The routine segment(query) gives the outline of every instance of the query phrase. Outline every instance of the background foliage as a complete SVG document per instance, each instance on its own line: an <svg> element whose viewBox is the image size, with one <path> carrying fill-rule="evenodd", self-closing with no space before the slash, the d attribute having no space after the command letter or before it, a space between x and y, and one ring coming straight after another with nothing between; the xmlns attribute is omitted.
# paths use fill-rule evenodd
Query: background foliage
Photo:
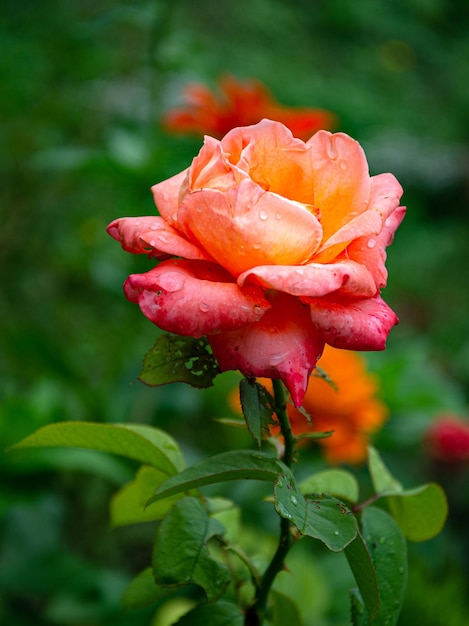
<svg viewBox="0 0 469 626"><path fill-rule="evenodd" d="M326 107L338 116L339 128L363 143L372 172L392 171L404 186L408 214L388 255L390 278L385 297L401 318L385 353L369 355L371 365L382 377L382 393L393 415L376 442L396 474L405 481L433 479L443 483L450 497L450 519L440 538L411 549L411 581L400 624L462 625L468 609L469 547L465 527L469 507L467 467L434 465L426 452L423 436L430 421L443 410L465 416L469 386L469 221L468 217L469 135L469 6L461 0L296 0L205 0L143 1L3 0L0 16L1 142L0 150L1 194L0 266L2 274L0 375L1 383L0 441L2 450L45 423L66 420L145 423L169 430L179 440L189 461L224 450L250 446L248 435L212 421L231 414L226 395L238 379L230 373L219 378L215 387L203 393L181 385L151 390L136 382L142 357L159 332L122 296L121 283L130 272L147 270L149 262L123 253L105 233L105 225L118 216L150 214L154 210L149 186L183 169L198 150L199 140L167 136L158 125L162 112L177 103L181 87L191 79L213 84L221 73L260 78L285 105ZM0 621L17 626L36 624L165 626L165 605L155 619L155 606L127 614L120 611L120 596L130 579L149 563L154 525L109 529L108 505L114 490L131 478L134 467L120 459L58 449L2 455L0 507ZM351 581L345 565L337 569L337 556L315 550L313 555L292 551L291 568L300 573L281 584L295 589L311 624L329 626L348 624L345 590ZM260 544L256 528L271 531L270 509L260 502L261 488L243 483L229 489L247 504L245 543ZM309 467L321 461L312 450Z"/></svg>

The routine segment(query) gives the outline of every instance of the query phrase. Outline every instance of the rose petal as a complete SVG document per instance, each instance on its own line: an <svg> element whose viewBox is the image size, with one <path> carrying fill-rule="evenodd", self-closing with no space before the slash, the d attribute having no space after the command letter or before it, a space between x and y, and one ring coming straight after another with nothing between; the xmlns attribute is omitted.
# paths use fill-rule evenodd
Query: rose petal
<svg viewBox="0 0 469 626"><path fill-rule="evenodd" d="M232 130L222 139L221 143L225 152L230 154L230 162L237 165L249 173L250 178L266 191L270 191L286 198L305 203L311 203L313 196L313 185L310 147L299 139L294 138L290 130L279 122L264 119L255 125L236 128Z"/></svg>
<svg viewBox="0 0 469 626"><path fill-rule="evenodd" d="M230 155L224 152L221 142L207 135L204 139L204 144L198 155L193 160L189 172L187 192L205 188L216 189L220 191L226 191L235 185L235 177L233 173L233 166L229 159Z"/></svg>
<svg viewBox="0 0 469 626"><path fill-rule="evenodd" d="M185 182L188 174L189 167L174 176L152 186L151 189L155 203L161 216L170 224L177 228L177 213L179 206L181 188Z"/></svg>
<svg viewBox="0 0 469 626"><path fill-rule="evenodd" d="M324 243L335 233L352 219L364 212L367 207L370 193L370 179L366 158L360 144L344 133L331 134L327 131L319 131L306 143L311 149L314 189L313 199L309 201L320 209L321 215L320 219L324 233Z"/></svg>
<svg viewBox="0 0 469 626"><path fill-rule="evenodd" d="M302 301L310 303L311 309L311 318L327 343L338 348L354 350L384 350L387 337L392 327L399 322L396 315L380 297L376 297L360 300L342 300L302 298Z"/></svg>
<svg viewBox="0 0 469 626"><path fill-rule="evenodd" d="M179 220L187 236L195 241L225 268L236 276L241 272L256 265L279 264L293 265L307 261L317 248L322 238L322 229L317 219L303 204L291 201L276 194L264 191L256 184L246 178L236 188L224 193L214 190L206 189L187 195L179 212Z"/></svg>
<svg viewBox="0 0 469 626"><path fill-rule="evenodd" d="M211 260L210 256L201 249L186 239L177 231L160 217L156 216L134 217L115 219L107 228L107 232L115 239L120 242L123 249L134 254L150 254L156 258L166 258L170 256L179 256L189 259L200 259Z"/></svg>
<svg viewBox="0 0 469 626"><path fill-rule="evenodd" d="M308 379L324 347L324 343L310 319L309 310L293 297L283 294L277 294L272 302L272 308L257 322L238 330L207 337L222 371L239 370L246 376L277 378L281 379L287 387L296 406L301 405L308 383Z"/></svg>
<svg viewBox="0 0 469 626"><path fill-rule="evenodd" d="M181 335L197 337L206 334L236 329L259 320L271 305L264 299L262 289L254 287L239 288L236 283L230 282L231 278L224 270L215 264L202 261L171 260L163 262L145 274L135 274L128 277L124 284L125 295L130 301L138 303L144 315L161 329Z"/></svg>
<svg viewBox="0 0 469 626"><path fill-rule="evenodd" d="M320 297L336 292L343 294L365 297L370 297L376 295L377 291L373 277L365 266L353 261L341 261L327 265L312 263L297 267L285 266L260 266L246 271L238 277L238 283L241 287L247 283L260 285L267 289L275 289L296 296Z"/></svg>
<svg viewBox="0 0 469 626"><path fill-rule="evenodd" d="M387 215L382 229L379 235L371 238L367 236L357 238L347 247L347 254L349 258L366 265L373 275L378 289L384 288L387 281L387 271L385 265L386 255L385 248L391 244L396 230L405 216L406 208L398 205L402 190L396 179L390 174L383 174L372 178L372 193L370 201Z"/></svg>

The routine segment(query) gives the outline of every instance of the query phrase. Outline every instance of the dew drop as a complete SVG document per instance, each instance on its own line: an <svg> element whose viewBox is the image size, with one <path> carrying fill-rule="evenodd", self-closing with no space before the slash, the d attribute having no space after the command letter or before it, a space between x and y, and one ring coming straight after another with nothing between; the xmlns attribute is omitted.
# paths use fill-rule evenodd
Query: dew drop
<svg viewBox="0 0 469 626"><path fill-rule="evenodd" d="M280 480L277 481L277 486L280 488L284 487L283 486L283 482Z"/></svg>
<svg viewBox="0 0 469 626"><path fill-rule="evenodd" d="M367 243L368 248L373 249L376 245L376 240L374 239L369 239Z"/></svg>
<svg viewBox="0 0 469 626"><path fill-rule="evenodd" d="M205 312L207 312L209 309L210 308L208 304L204 302L201 302L200 301L199 306L200 311Z"/></svg>
<svg viewBox="0 0 469 626"><path fill-rule="evenodd" d="M387 219L386 217L385 223L384 223L387 228L391 227L392 223L392 221L390 217L388 217Z"/></svg>
<svg viewBox="0 0 469 626"><path fill-rule="evenodd" d="M296 506L298 503L298 502L295 496L292 495L290 498L290 499L292 503L292 504Z"/></svg>
<svg viewBox="0 0 469 626"><path fill-rule="evenodd" d="M340 169L345 170L347 169L347 162L343 160L341 160L340 159L339 164Z"/></svg>
<svg viewBox="0 0 469 626"><path fill-rule="evenodd" d="M149 242L150 245L153 249L156 245L156 243L154 239L151 239Z"/></svg>
<svg viewBox="0 0 469 626"><path fill-rule="evenodd" d="M379 544L382 545L386 542L386 538L384 537L380 537L378 541Z"/></svg>
<svg viewBox="0 0 469 626"><path fill-rule="evenodd" d="M259 213L259 219L263 221L264 221L268 219L268 213L264 210L260 210Z"/></svg>
<svg viewBox="0 0 469 626"><path fill-rule="evenodd" d="M196 207L196 211L200 213L203 212L203 207L204 209L203 205L199 204Z"/></svg>
<svg viewBox="0 0 469 626"><path fill-rule="evenodd" d="M340 534L340 531L336 530L335 532L334 530L334 535L337 536Z"/></svg>
<svg viewBox="0 0 469 626"><path fill-rule="evenodd" d="M275 353L270 355L269 360L269 365L273 367L274 367L278 365L286 359L289 353L290 352L286 351L282 353Z"/></svg>
<svg viewBox="0 0 469 626"><path fill-rule="evenodd" d="M262 245L258 243L254 243L256 244L253 244L253 249L256 250L260 250L261 246Z"/></svg>
<svg viewBox="0 0 469 626"><path fill-rule="evenodd" d="M150 224L149 229L153 231L155 231L159 229L160 227L158 222L154 222Z"/></svg>
<svg viewBox="0 0 469 626"><path fill-rule="evenodd" d="M338 154L337 149L334 142L333 141L332 136L326 143L326 151L329 158L333 160L337 159Z"/></svg>
<svg viewBox="0 0 469 626"><path fill-rule="evenodd" d="M281 216L282 217L280 213L276 213L275 217L277 220L281 220Z"/></svg>

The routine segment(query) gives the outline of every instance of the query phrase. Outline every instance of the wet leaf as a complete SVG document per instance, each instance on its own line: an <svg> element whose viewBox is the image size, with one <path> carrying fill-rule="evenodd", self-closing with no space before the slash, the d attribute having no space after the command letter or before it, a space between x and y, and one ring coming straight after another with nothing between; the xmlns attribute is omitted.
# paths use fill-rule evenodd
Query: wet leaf
<svg viewBox="0 0 469 626"><path fill-rule="evenodd" d="M357 502L359 495L359 487L356 478L349 472L345 470L333 469L328 469L314 474L302 481L299 485L300 489L303 494L312 493L329 494L339 498L343 498L351 502Z"/></svg>
<svg viewBox="0 0 469 626"><path fill-rule="evenodd" d="M352 595L352 614L354 626L393 626L397 623L404 599L407 582L407 549L404 537L398 526L391 516L383 510L373 507L367 507L362 513L362 535L371 558L377 576L380 598L380 610L373 622L363 607L363 599L359 591L355 590Z"/></svg>
<svg viewBox="0 0 469 626"><path fill-rule="evenodd" d="M182 337L177 335L165 334L159 337L151 349L145 354L139 380L149 386L159 386L170 383L183 382L198 388L206 388L213 385L213 380L220 372L218 365L210 349L208 342L203 338Z"/></svg>
<svg viewBox="0 0 469 626"><path fill-rule="evenodd" d="M322 541L331 551L341 551L354 539L358 531L357 521L346 505L333 497L316 494L305 498L302 494L291 475L280 475L275 484L275 509L280 516L291 521L297 528L301 534Z"/></svg>

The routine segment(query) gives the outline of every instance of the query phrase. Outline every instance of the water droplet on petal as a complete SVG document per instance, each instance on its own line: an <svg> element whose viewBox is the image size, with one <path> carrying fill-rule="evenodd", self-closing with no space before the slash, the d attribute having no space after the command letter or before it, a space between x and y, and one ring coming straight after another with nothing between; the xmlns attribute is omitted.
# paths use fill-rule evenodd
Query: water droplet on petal
<svg viewBox="0 0 469 626"><path fill-rule="evenodd" d="M196 207L196 211L200 213L203 212L204 207L202 206L204 205L198 204Z"/></svg>
<svg viewBox="0 0 469 626"><path fill-rule="evenodd" d="M275 216L275 217L277 220L281 220L281 216L282 217L280 213L277 213Z"/></svg>
<svg viewBox="0 0 469 626"><path fill-rule="evenodd" d="M329 158L333 160L337 159L338 154L336 146L334 140L332 136L330 136L326 142L326 151Z"/></svg>
<svg viewBox="0 0 469 626"><path fill-rule="evenodd" d="M155 231L159 229L160 227L158 223L159 222L154 222L150 224L149 229Z"/></svg>
<svg viewBox="0 0 469 626"><path fill-rule="evenodd" d="M340 159L339 164L340 169L345 170L347 169L347 162L345 160L341 160Z"/></svg>
<svg viewBox="0 0 469 626"><path fill-rule="evenodd" d="M390 226L391 228L392 222L392 221L390 217L388 217L385 221L385 227L389 228Z"/></svg>
<svg viewBox="0 0 469 626"><path fill-rule="evenodd" d="M208 311L210 307L209 304L208 304L204 302L200 302L199 304L199 308L202 312L206 312Z"/></svg>
<svg viewBox="0 0 469 626"><path fill-rule="evenodd" d="M268 213L264 210L260 210L259 213L259 219L263 221L264 221L268 219Z"/></svg>
<svg viewBox="0 0 469 626"><path fill-rule="evenodd" d="M269 365L273 367L274 367L278 365L286 359L289 353L290 352L286 351L282 353L275 353L270 355L269 360Z"/></svg>
<svg viewBox="0 0 469 626"><path fill-rule="evenodd" d="M376 240L374 239L369 239L367 243L368 248L373 249L376 245Z"/></svg>
<svg viewBox="0 0 469 626"><path fill-rule="evenodd" d="M254 251L255 250L260 250L261 246L261 244L257 243L253 244Z"/></svg>

